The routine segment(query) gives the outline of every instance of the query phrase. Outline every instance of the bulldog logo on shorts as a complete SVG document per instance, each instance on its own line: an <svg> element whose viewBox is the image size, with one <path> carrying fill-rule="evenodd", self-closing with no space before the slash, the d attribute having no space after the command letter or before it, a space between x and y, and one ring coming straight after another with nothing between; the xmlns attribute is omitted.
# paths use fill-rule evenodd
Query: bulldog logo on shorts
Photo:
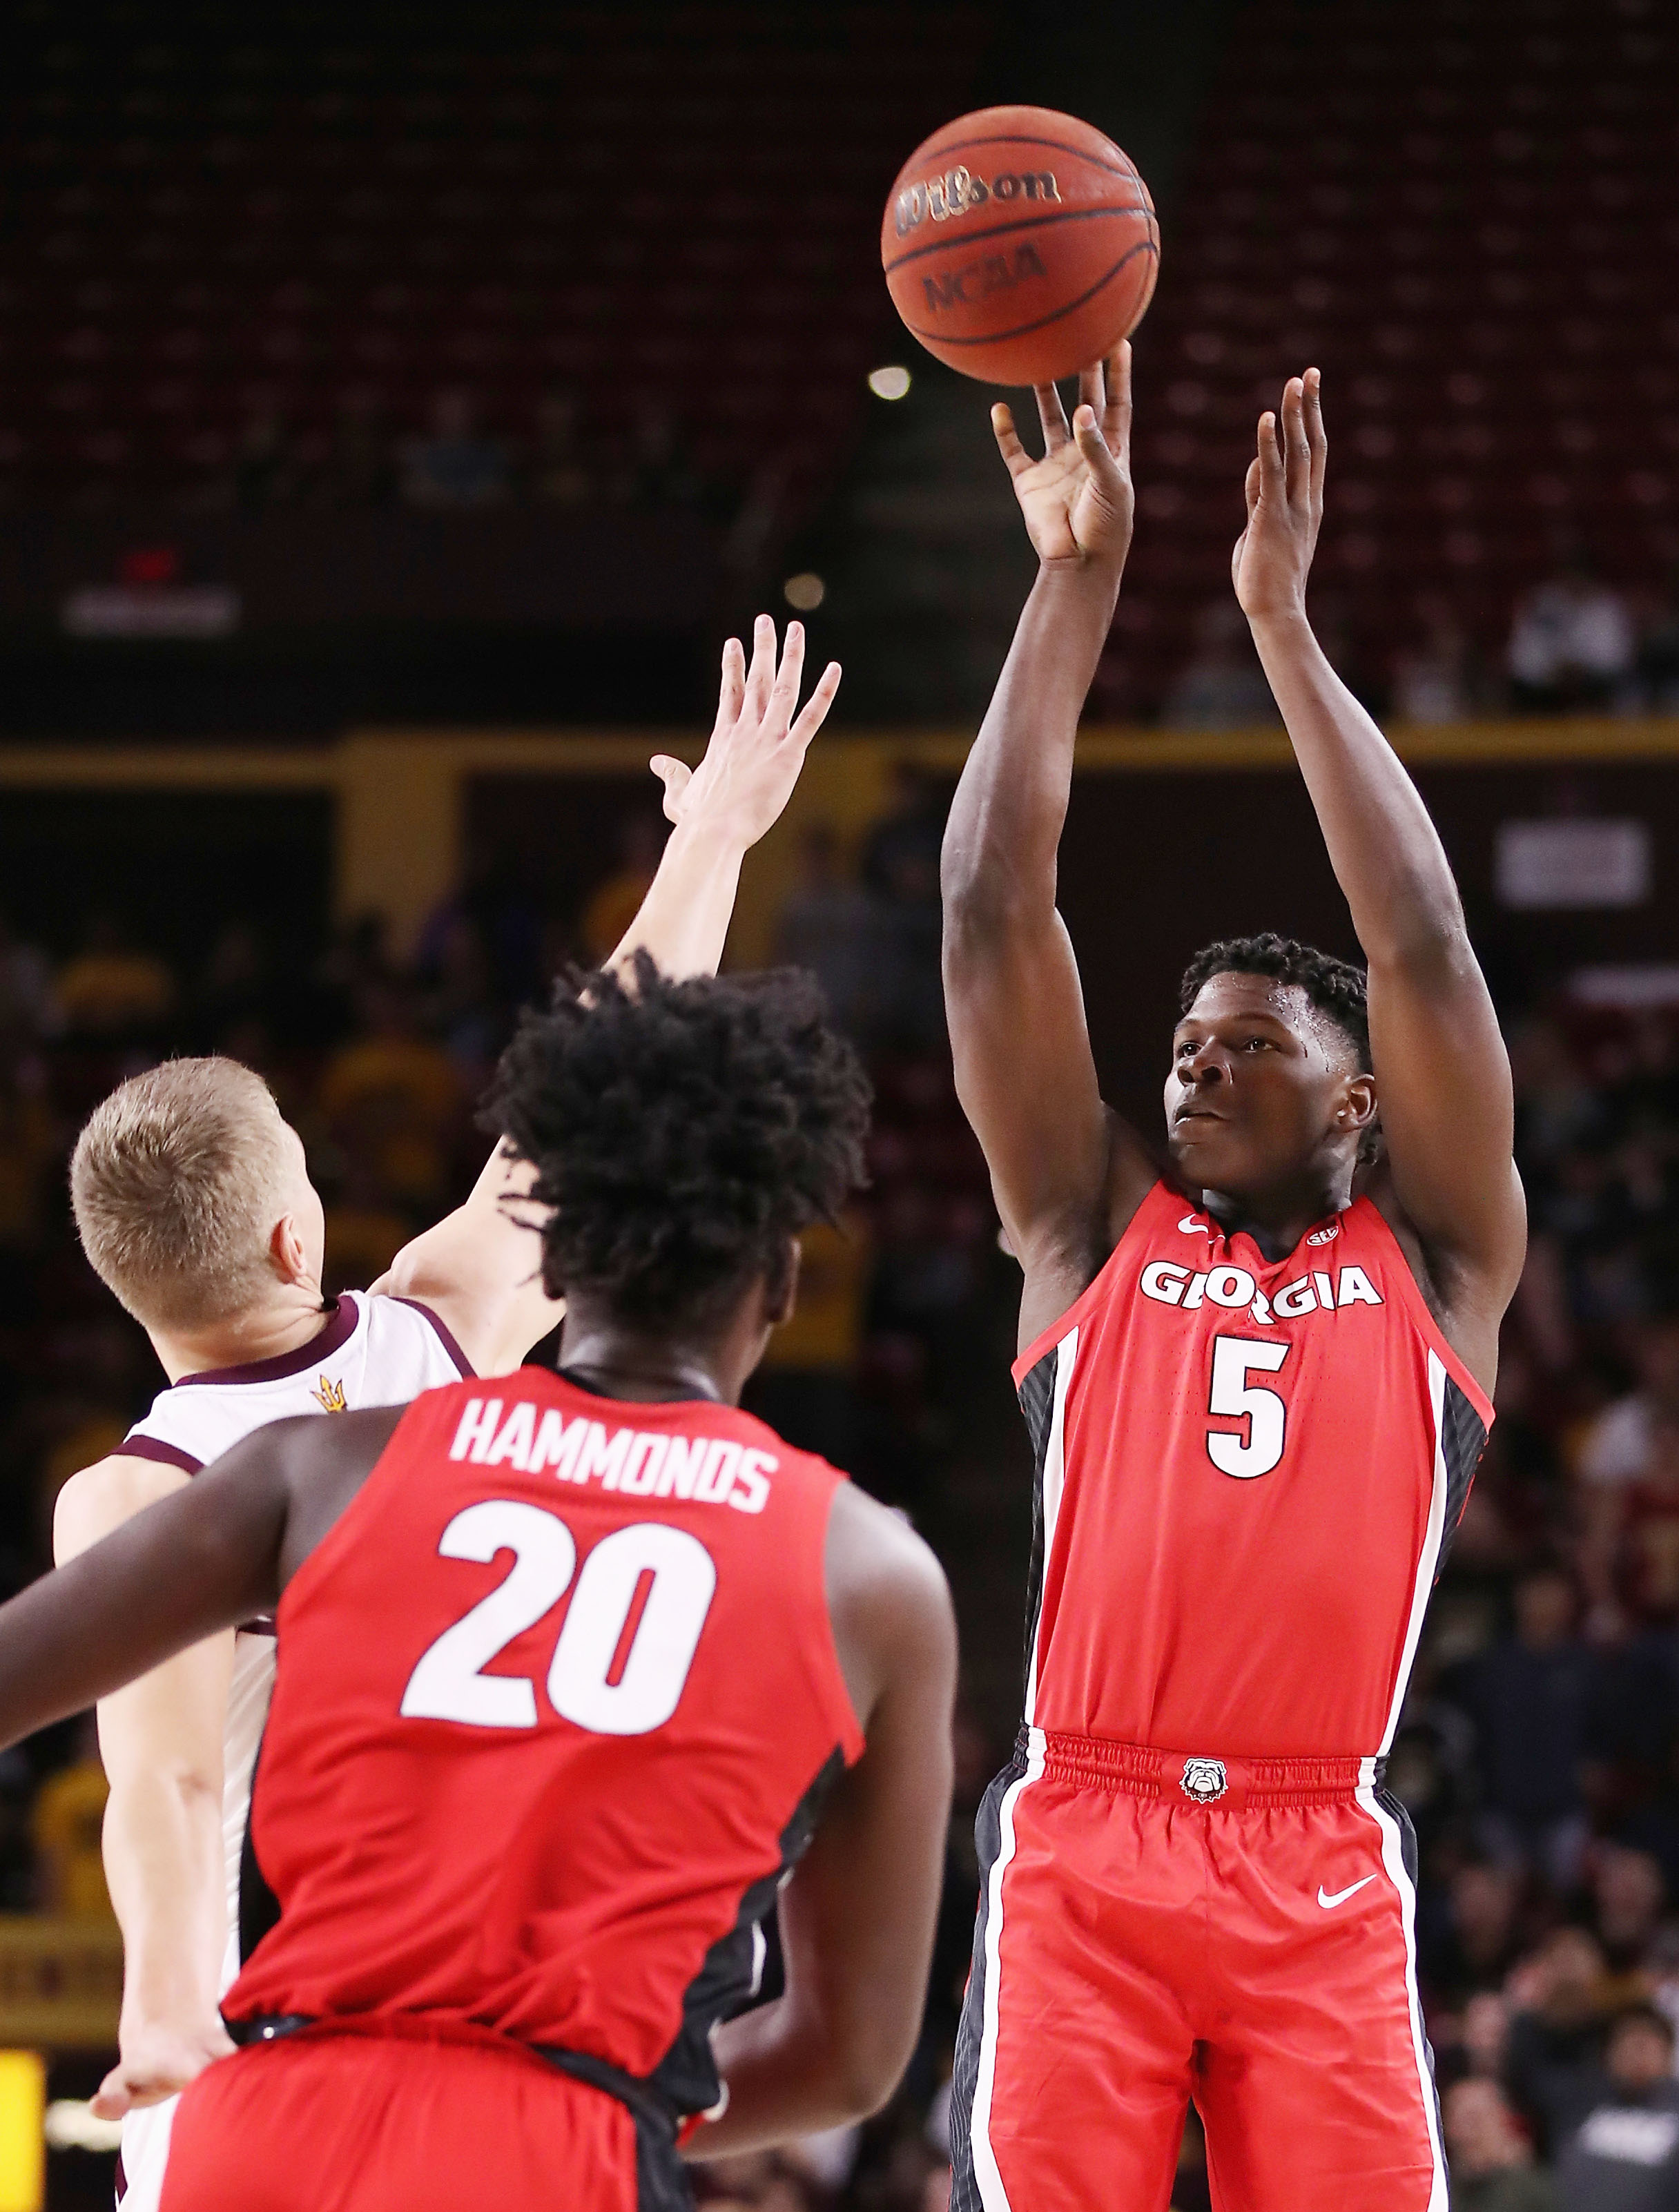
<svg viewBox="0 0 1679 2212"><path fill-rule="evenodd" d="M1197 1803L1211 1803L1222 1797L1227 1788L1226 1769L1220 1760L1207 1758L1190 1758L1186 1760L1181 1779L1181 1787L1184 1795Z"/></svg>

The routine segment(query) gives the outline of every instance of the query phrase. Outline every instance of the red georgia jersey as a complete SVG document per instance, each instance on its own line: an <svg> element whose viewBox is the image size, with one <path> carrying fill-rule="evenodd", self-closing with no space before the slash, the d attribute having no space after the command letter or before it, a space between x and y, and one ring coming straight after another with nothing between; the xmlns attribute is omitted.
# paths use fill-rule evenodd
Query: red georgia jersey
<svg viewBox="0 0 1679 2212"><path fill-rule="evenodd" d="M1269 1263L1246 1233L1227 1237L1210 1215L1157 1183L1094 1283L1016 1362L1014 1374L1036 1452L1037 1486L1026 1721L1036 1727L1206 1756L1379 1757L1391 1741L1433 1582L1461 1514L1493 1416L1489 1401L1443 1338L1390 1228L1368 1197L1317 1225L1285 1261Z"/></svg>
<svg viewBox="0 0 1679 2212"><path fill-rule="evenodd" d="M411 1406L360 1493L289 1583L277 1610L278 1672L252 1797L241 1907L244 1968L223 2004L228 2017L417 2014L600 2057L698 2110L717 2094L705 2032L749 1994L763 1957L758 1923L813 1826L818 1790L862 1749L827 1614L823 1558L836 1473L739 1411L701 1401L624 1404L532 1370L429 1392Z"/></svg>

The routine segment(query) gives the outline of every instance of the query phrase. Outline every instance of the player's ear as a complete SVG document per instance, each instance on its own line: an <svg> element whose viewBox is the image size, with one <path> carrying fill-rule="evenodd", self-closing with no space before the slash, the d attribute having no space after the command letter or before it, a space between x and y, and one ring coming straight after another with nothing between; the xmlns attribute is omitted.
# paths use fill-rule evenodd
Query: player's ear
<svg viewBox="0 0 1679 2212"><path fill-rule="evenodd" d="M1379 1111L1374 1076L1361 1073L1348 1079L1341 1106L1337 1109L1337 1122L1349 1130L1366 1130L1377 1121Z"/></svg>
<svg viewBox="0 0 1679 2212"><path fill-rule="evenodd" d="M795 1309L800 1263L800 1247L797 1237L789 1237L764 1278L763 1319L766 1326L774 1328L790 1320Z"/></svg>
<svg viewBox="0 0 1679 2212"><path fill-rule="evenodd" d="M307 1280L311 1273L307 1249L295 1218L289 1213L281 1217L272 1228L269 1241L269 1258L281 1282L289 1285Z"/></svg>

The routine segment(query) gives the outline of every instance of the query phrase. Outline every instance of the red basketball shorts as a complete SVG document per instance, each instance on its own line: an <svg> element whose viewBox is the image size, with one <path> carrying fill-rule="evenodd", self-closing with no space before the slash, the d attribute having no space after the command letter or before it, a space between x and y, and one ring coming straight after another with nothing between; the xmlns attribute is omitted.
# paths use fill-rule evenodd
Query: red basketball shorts
<svg viewBox="0 0 1679 2212"><path fill-rule="evenodd" d="M982 1898L952 2093L955 2212L1166 2212L1189 2100L1205 2122L1212 2199L1219 2212L1446 2212L1446 2187L1431 2061L1414 1988L1414 1846L1403 1811L1377 1790L1372 1761L1218 1760L1032 1730L986 1796L978 1820Z"/></svg>
<svg viewBox="0 0 1679 2212"><path fill-rule="evenodd" d="M175 2118L161 2199L162 2212L463 2212L474 2206L503 2211L638 2212L636 2124L628 2108L601 2091L570 2078L534 2055L472 2045L315 2032L252 2047L213 2065L187 2089Z"/></svg>

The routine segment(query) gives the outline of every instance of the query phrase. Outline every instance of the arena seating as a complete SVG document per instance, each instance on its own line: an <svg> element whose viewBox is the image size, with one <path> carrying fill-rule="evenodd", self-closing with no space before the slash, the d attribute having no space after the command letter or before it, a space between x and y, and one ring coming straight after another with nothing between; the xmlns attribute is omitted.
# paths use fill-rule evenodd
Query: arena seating
<svg viewBox="0 0 1679 2212"><path fill-rule="evenodd" d="M1546 572L1563 539L1580 545L1620 584L1649 587L1679 553L1679 313L1664 275L1679 250L1679 200L1671 90L1679 71L1679 22L1652 0L1256 0L1232 12L1230 37L1165 234L1159 293L1138 338L1140 525L1119 635L1136 705L1151 706L1187 656L1198 611L1225 592L1256 420L1290 372L1322 366L1331 441L1331 490L1316 589L1378 672L1419 629L1418 594L1440 594L1487 654L1499 652L1516 594Z"/></svg>
<svg viewBox="0 0 1679 2212"><path fill-rule="evenodd" d="M462 15L434 5L340 10L305 0L244 18L207 4L153 19L114 0L82 10L39 0L17 10L0 106L9 253L0 290L0 496L85 501L200 489L228 468L242 426L283 422L305 474L325 461L343 407L374 410L394 438L416 433L439 388L469 390L490 434L527 446L544 396L576 398L587 441L614 439L650 410L672 417L699 473L737 486L767 477L808 495L843 453L876 340L891 320L874 252L879 207L903 151L950 106L952 57L975 53L976 7L601 7L592 14L514 0Z"/></svg>

